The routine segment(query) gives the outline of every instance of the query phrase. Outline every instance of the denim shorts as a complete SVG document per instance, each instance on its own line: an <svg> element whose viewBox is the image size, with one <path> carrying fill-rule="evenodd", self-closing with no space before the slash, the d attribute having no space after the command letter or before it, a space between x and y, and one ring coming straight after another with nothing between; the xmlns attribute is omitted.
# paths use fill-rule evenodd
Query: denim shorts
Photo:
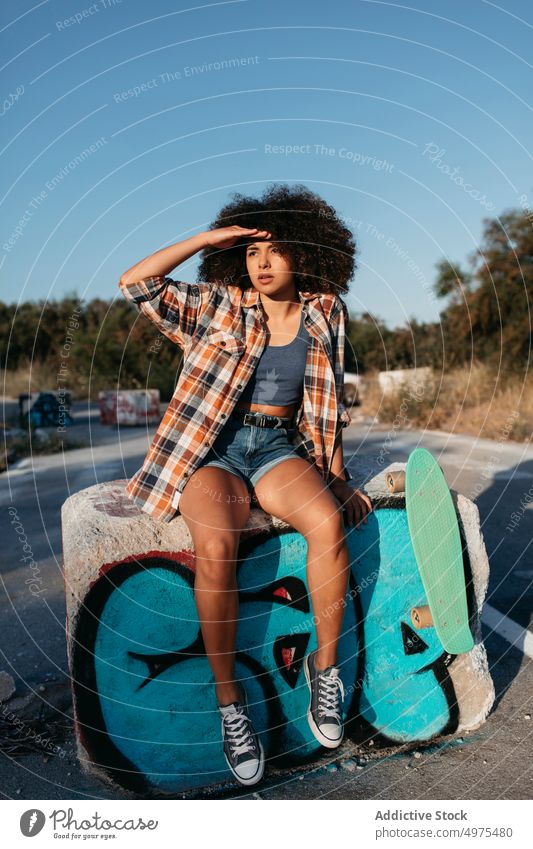
<svg viewBox="0 0 533 849"><path fill-rule="evenodd" d="M230 416L210 449L203 459L198 468L205 466L215 466L228 471L242 478L251 494L254 487L264 474L286 459L303 457L291 443L296 428L268 428L255 425L244 425L236 416Z"/></svg>

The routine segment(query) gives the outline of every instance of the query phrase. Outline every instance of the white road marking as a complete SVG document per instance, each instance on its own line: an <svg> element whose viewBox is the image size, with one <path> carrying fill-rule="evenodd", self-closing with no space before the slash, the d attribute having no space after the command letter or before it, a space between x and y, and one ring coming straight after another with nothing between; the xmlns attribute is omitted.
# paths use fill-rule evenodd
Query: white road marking
<svg viewBox="0 0 533 849"><path fill-rule="evenodd" d="M490 605L485 604L482 615L482 621L498 634L528 657L533 659L533 634Z"/></svg>

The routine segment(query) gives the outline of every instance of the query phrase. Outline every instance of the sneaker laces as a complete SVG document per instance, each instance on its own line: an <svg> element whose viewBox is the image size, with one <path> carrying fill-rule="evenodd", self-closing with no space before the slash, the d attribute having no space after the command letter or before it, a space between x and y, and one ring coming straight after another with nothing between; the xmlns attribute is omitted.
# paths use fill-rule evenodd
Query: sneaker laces
<svg viewBox="0 0 533 849"><path fill-rule="evenodd" d="M234 757L249 753L257 756L257 752L253 736L250 726L251 721L240 706L233 711L224 715L223 719L226 737L231 748Z"/></svg>
<svg viewBox="0 0 533 849"><path fill-rule="evenodd" d="M340 693L343 699L345 694L342 681L336 668L332 666L327 673L318 671L318 712L320 717L330 717L341 723L341 704L339 698Z"/></svg>

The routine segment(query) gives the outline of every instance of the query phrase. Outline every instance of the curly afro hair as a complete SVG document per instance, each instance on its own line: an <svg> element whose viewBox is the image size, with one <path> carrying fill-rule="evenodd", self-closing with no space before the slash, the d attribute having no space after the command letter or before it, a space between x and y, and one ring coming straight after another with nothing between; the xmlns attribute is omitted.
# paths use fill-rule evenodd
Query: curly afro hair
<svg viewBox="0 0 533 849"><path fill-rule="evenodd" d="M352 232L342 223L333 207L301 183L291 187L281 184L270 184L259 199L234 192L231 201L222 208L215 221L210 224L210 230L235 225L269 231L281 252L291 259L297 289L310 292L340 294L348 291L348 283L357 268L355 260L356 246ZM208 247L201 253L201 263L198 270L198 282L220 281L228 285L239 285L243 290L252 286L246 267L245 247L254 239L244 237L229 248Z"/></svg>

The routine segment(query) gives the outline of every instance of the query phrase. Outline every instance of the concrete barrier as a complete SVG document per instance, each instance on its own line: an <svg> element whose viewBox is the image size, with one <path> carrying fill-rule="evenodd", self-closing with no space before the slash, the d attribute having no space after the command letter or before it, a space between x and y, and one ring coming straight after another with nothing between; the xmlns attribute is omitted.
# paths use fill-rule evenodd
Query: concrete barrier
<svg viewBox="0 0 533 849"><path fill-rule="evenodd" d="M212 675L204 651L193 595L195 559L187 526L179 515L170 523L155 522L124 496L125 480L97 485L69 497L62 510L68 653L71 672L78 756L85 771L109 783L150 795L212 785L232 779L222 754ZM338 654L346 693L346 748L373 739L373 753L382 745L417 743L476 728L484 721L493 703L494 691L480 632L480 612L487 588L489 569L475 504L453 492L462 536L472 625L477 644L467 655L447 656L432 629L415 633L410 626L409 610L425 598L409 538L403 495L388 496L384 476L389 469L406 467L395 463L366 484L376 507L360 530L346 528L352 566L348 592L343 602L344 620ZM306 543L301 534L255 507L241 536L238 565L240 604L237 674L245 681L255 724L263 740L270 770L307 762L323 752L310 733L306 718L308 699L301 659L316 646L313 617L305 574Z"/></svg>
<svg viewBox="0 0 533 849"><path fill-rule="evenodd" d="M160 403L160 389L128 390L101 390L98 395L100 415L100 423L104 425L123 425L136 426L150 424L157 424L161 420Z"/></svg>
<svg viewBox="0 0 533 849"><path fill-rule="evenodd" d="M408 391L422 391L423 388L429 386L433 383L433 370L429 367L419 367L415 369L400 369L378 372L378 379L379 385L384 395L390 394L398 391L402 386L406 387Z"/></svg>

